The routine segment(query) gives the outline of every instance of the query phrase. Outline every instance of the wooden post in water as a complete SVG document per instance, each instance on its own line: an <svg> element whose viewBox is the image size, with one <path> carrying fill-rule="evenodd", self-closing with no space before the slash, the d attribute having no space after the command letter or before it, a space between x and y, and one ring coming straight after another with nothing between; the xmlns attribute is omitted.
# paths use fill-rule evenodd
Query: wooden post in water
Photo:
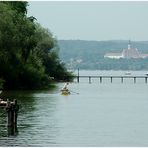
<svg viewBox="0 0 148 148"><path fill-rule="evenodd" d="M91 83L91 76L89 76L89 83Z"/></svg>
<svg viewBox="0 0 148 148"><path fill-rule="evenodd" d="M11 102L7 99L6 109L7 113L7 126L10 127L13 125L13 115L11 106Z"/></svg>
<svg viewBox="0 0 148 148"><path fill-rule="evenodd" d="M123 77L121 77L121 83L123 83Z"/></svg>
<svg viewBox="0 0 148 148"><path fill-rule="evenodd" d="M136 83L136 77L134 77L134 83Z"/></svg>
<svg viewBox="0 0 148 148"><path fill-rule="evenodd" d="M17 115L19 108L18 103L17 105L17 100L14 100L14 102L9 102L11 101L7 100L6 108L7 114L7 123L8 131L8 135L13 135L16 131L17 133Z"/></svg>
<svg viewBox="0 0 148 148"><path fill-rule="evenodd" d="M111 84L112 82L112 76L111 78Z"/></svg>
<svg viewBox="0 0 148 148"><path fill-rule="evenodd" d="M78 67L78 72L77 81L79 84L79 69Z"/></svg>
<svg viewBox="0 0 148 148"><path fill-rule="evenodd" d="M100 77L100 83L102 83L102 77Z"/></svg>
<svg viewBox="0 0 148 148"><path fill-rule="evenodd" d="M14 111L14 119L13 124L14 122L14 129L16 133L17 131L17 119L19 107L17 103L17 100L15 98L14 103L14 109L13 107Z"/></svg>
<svg viewBox="0 0 148 148"><path fill-rule="evenodd" d="M145 77L145 83L147 83L147 77Z"/></svg>

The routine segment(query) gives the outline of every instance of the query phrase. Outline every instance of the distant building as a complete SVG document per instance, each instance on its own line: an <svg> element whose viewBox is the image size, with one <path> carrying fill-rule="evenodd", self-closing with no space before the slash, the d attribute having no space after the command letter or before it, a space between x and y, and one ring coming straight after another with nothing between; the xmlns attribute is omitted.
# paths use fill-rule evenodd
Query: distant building
<svg viewBox="0 0 148 148"><path fill-rule="evenodd" d="M122 49L124 50L120 53L106 53L104 56L104 58L110 58L114 59L127 58L125 59L134 58L147 58L148 56L148 54L140 54L137 48L131 48L131 43L129 40L128 47L127 49Z"/></svg>
<svg viewBox="0 0 148 148"><path fill-rule="evenodd" d="M123 58L123 57L122 53L107 53L103 56L106 58L118 59Z"/></svg>
<svg viewBox="0 0 148 148"><path fill-rule="evenodd" d="M147 58L148 56L148 54L141 54L141 58Z"/></svg>

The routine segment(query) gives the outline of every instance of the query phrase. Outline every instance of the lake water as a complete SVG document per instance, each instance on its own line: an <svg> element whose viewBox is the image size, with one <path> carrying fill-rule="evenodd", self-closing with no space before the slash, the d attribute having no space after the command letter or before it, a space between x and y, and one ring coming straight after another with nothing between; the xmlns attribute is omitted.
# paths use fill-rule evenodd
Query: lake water
<svg viewBox="0 0 148 148"><path fill-rule="evenodd" d="M18 117L18 134L14 136L8 136L6 122L6 114L4 110L0 109L0 146L51 146L65 147L68 146L72 147L77 146L98 146L96 147L105 146L118 146L122 147L129 146L148 146L148 83L146 84L144 79L137 80L137 83L133 83L133 79L125 79L123 84L120 79L114 79L112 84L109 79L104 79L101 84L97 79L92 80L91 84L88 83L88 79L80 79L80 83L74 82L69 84L69 88L71 91L71 95L64 96L59 93L64 83L57 83L55 88L51 90L41 91L7 91L2 94L3 97L12 99L16 98L20 105L20 109ZM80 71L80 75L123 75L126 73L122 71ZM148 72L140 71L135 71L130 73L133 75L144 75Z"/></svg>

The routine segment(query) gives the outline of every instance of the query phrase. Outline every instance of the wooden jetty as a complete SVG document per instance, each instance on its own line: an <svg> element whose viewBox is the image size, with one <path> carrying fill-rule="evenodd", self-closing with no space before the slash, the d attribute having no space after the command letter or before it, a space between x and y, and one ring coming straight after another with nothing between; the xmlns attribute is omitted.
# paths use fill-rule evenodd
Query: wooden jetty
<svg viewBox="0 0 148 148"><path fill-rule="evenodd" d="M12 135L17 132L17 118L19 107L18 103L17 105L17 101L16 99L12 102L7 99L7 101L5 101L1 99L0 100L0 107L6 108L5 109L7 113L7 120L8 134L11 135Z"/></svg>
<svg viewBox="0 0 148 148"><path fill-rule="evenodd" d="M125 78L128 79L126 78L131 79L133 79L133 82L136 83L136 80L140 78L144 79L146 84L148 81L148 76L78 76L80 75L74 77L76 78L78 83L80 82L80 79L84 78L88 78L88 82L91 83L92 81L91 82L92 78L98 79L100 82L101 84L102 82L102 80L106 78L109 78L111 83L114 81L112 80L116 78L121 79L121 83L123 83Z"/></svg>

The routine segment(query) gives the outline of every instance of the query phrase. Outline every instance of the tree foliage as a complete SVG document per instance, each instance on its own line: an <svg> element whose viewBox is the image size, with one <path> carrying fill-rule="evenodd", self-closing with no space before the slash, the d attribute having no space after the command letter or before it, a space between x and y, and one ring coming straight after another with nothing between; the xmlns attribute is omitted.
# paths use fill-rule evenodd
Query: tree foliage
<svg viewBox="0 0 148 148"><path fill-rule="evenodd" d="M49 78L54 76L59 81L62 77L57 76L57 73L63 74L67 76L72 76L67 71L63 64L61 64L57 52L59 48L58 48L56 39L52 35L49 30L44 28L36 22L34 21L35 19L31 17L27 18L27 8L28 2L14 2L8 1L6 2L0 2L0 69L1 67L0 74L0 79L4 80L4 88L8 89L25 88L33 89L36 88L41 88L46 87L50 83ZM61 71L62 68L62 73Z"/></svg>

